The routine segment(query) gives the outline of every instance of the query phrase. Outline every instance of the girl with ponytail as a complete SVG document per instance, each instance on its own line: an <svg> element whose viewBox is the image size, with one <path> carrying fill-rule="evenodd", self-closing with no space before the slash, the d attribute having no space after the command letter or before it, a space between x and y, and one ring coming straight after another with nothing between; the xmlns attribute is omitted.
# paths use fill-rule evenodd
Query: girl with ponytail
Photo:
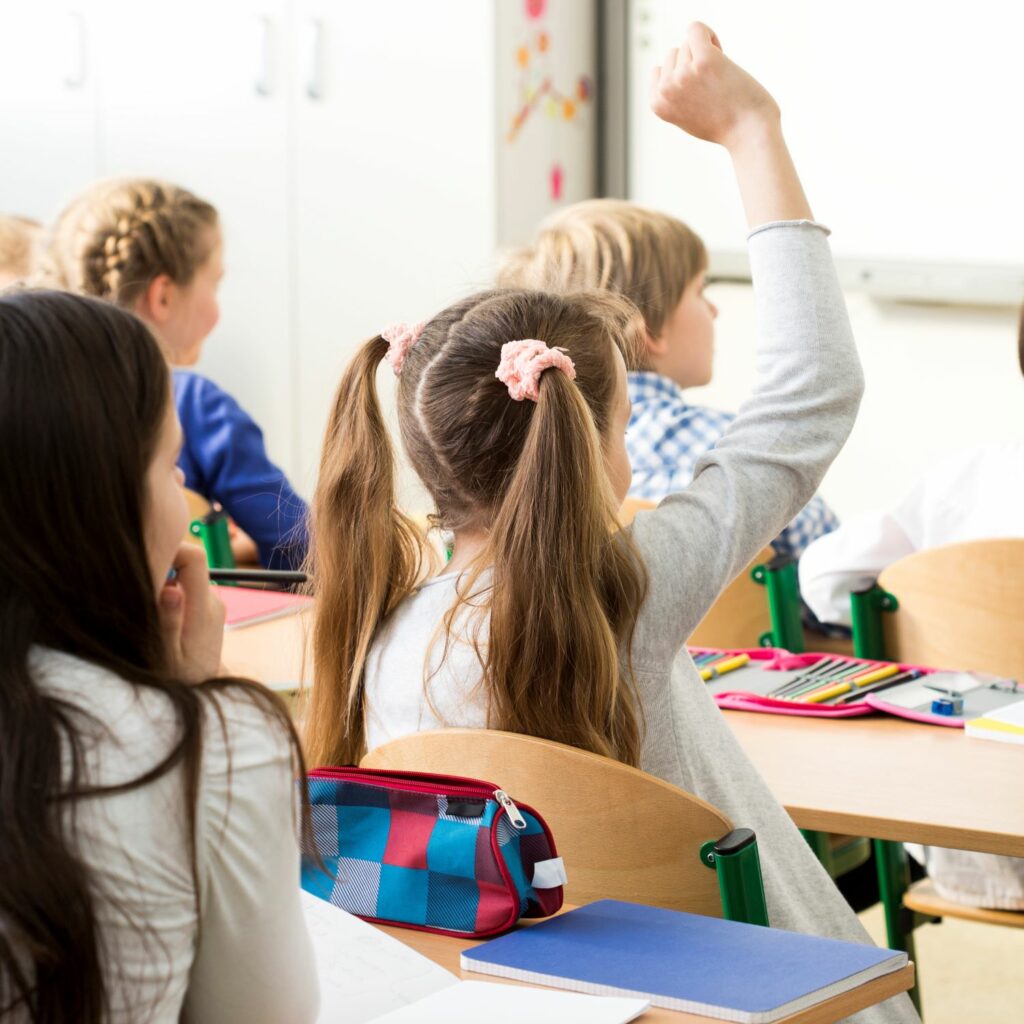
<svg viewBox="0 0 1024 1024"><path fill-rule="evenodd" d="M698 462L692 483L620 531L615 514L631 482L624 435L630 412L625 367L642 343L644 321L628 300L607 293L554 295L531 291L490 291L458 302L418 327L388 331L367 342L342 380L327 435L312 513L312 568L318 597L314 645L316 675L307 722L307 754L314 763L356 763L366 750L412 731L450 726L518 731L562 742L633 764L705 799L758 833L770 918L779 927L864 942L870 940L802 837L736 744L685 649L686 640L719 593L807 502L851 429L864 384L825 235L812 216L781 133L779 110L767 91L724 55L713 32L697 23L654 75L654 112L693 135L723 145L731 156L750 225L750 256L759 313L759 386L723 439ZM398 422L408 459L435 501L437 521L454 535L453 559L437 574L395 502L394 456L376 394L376 370L386 358L396 375ZM853 1018L859 1021L913 1021L913 1005L903 995Z"/></svg>

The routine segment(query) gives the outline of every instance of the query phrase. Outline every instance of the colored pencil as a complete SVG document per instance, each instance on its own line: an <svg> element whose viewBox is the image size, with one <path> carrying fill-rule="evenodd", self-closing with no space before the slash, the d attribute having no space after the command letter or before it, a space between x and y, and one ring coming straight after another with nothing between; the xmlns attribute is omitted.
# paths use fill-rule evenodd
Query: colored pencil
<svg viewBox="0 0 1024 1024"><path fill-rule="evenodd" d="M701 678L706 682L716 677L744 666L751 660L749 654L741 654L721 662L717 662L713 665L700 670Z"/></svg>
<svg viewBox="0 0 1024 1024"><path fill-rule="evenodd" d="M866 694L879 691L897 685L920 678L925 674L921 671L916 669L902 672L897 675L880 682L866 686L862 689L841 696L835 703L841 705L862 699Z"/></svg>
<svg viewBox="0 0 1024 1024"><path fill-rule="evenodd" d="M826 657L807 670L792 678L785 684L767 694L774 697L782 695L789 689L798 688L803 682L830 672L840 664L846 664L840 659Z"/></svg>
<svg viewBox="0 0 1024 1024"><path fill-rule="evenodd" d="M876 662L867 664L860 663L848 664L844 669L831 673L824 677L810 680L803 683L795 690L791 690L783 694L783 699L800 699L806 694L817 690L824 686L833 684L850 679L881 667L881 663Z"/></svg>
<svg viewBox="0 0 1024 1024"><path fill-rule="evenodd" d="M890 665L885 667L813 692L802 698L804 702L814 704L821 703L833 697L842 695L900 673L898 665Z"/></svg>

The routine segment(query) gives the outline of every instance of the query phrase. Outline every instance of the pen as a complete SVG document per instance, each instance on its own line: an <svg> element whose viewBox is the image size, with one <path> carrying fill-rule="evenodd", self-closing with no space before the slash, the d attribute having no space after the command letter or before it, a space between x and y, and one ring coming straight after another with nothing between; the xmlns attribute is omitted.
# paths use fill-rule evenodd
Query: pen
<svg viewBox="0 0 1024 1024"><path fill-rule="evenodd" d="M304 572L255 569L243 569L209 568L209 576L212 583L261 583L270 584L280 587L284 587L307 582L307 576Z"/></svg>
<svg viewBox="0 0 1024 1024"><path fill-rule="evenodd" d="M920 678L924 673L916 669L902 672L881 682L875 683L841 697L836 703L840 705L846 704L855 700L860 700L865 694L882 690L897 685Z"/></svg>
<svg viewBox="0 0 1024 1024"><path fill-rule="evenodd" d="M726 652L716 651L704 652L695 656L694 660L697 665L704 665L727 657Z"/></svg>

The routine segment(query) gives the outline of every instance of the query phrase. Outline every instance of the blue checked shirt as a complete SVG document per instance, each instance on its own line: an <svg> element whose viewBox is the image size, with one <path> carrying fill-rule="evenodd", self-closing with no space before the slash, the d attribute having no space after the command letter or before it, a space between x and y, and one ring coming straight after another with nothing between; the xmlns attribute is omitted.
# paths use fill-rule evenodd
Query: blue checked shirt
<svg viewBox="0 0 1024 1024"><path fill-rule="evenodd" d="M681 387L667 377L651 372L631 372L628 376L628 394L633 408L625 438L633 469L630 497L657 501L686 487L692 480L694 467L699 457L715 446L735 418L735 414L689 404ZM797 558L812 541L836 529L839 524L837 517L819 496L815 496L773 543L776 552Z"/></svg>

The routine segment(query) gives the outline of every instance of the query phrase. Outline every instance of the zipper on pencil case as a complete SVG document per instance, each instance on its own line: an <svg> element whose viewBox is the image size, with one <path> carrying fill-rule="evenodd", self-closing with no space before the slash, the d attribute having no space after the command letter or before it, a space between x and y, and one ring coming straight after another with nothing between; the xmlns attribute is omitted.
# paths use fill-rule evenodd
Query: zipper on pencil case
<svg viewBox="0 0 1024 1024"><path fill-rule="evenodd" d="M403 773L399 775L380 770L364 769L357 772L329 768L312 770L308 777L339 781L347 781L365 785L383 787L435 796L461 796L496 801L508 817L515 829L524 831L528 826L519 809L506 792L490 783L473 785L471 780L456 776L424 776L419 773ZM369 778L367 773L373 771L375 776ZM417 776L425 780L421 782L415 780Z"/></svg>

